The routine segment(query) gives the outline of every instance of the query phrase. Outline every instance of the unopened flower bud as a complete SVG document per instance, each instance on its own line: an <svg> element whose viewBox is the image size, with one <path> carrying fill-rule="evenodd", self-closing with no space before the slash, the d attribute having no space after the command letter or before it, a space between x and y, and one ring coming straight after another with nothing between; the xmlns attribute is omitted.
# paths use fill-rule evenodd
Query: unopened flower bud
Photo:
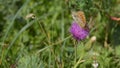
<svg viewBox="0 0 120 68"><path fill-rule="evenodd" d="M25 19L35 19L35 14L31 13L27 15L26 15Z"/></svg>
<svg viewBox="0 0 120 68"><path fill-rule="evenodd" d="M96 40L96 36L92 36L90 40L91 42L95 42Z"/></svg>

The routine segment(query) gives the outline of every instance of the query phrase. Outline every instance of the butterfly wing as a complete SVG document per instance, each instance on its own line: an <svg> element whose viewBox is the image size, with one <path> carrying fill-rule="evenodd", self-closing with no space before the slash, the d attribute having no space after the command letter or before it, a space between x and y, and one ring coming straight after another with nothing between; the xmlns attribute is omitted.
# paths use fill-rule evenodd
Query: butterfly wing
<svg viewBox="0 0 120 68"><path fill-rule="evenodd" d="M83 11L80 11L76 12L72 12L72 16L75 21L83 28L86 26L86 19Z"/></svg>

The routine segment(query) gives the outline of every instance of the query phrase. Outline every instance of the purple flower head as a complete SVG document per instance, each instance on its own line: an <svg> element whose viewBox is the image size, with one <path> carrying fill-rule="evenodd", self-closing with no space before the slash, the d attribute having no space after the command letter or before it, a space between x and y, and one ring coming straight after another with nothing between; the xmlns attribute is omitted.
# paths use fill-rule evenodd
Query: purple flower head
<svg viewBox="0 0 120 68"><path fill-rule="evenodd" d="M73 22L70 28L70 32L76 40L81 40L85 39L88 35L89 34L89 30L85 29L80 27L78 23L74 22Z"/></svg>

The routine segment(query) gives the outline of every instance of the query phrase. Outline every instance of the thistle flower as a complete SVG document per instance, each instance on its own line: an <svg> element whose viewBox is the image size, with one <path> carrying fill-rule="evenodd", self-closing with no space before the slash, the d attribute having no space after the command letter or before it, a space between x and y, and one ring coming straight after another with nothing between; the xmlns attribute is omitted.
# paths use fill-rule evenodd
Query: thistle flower
<svg viewBox="0 0 120 68"><path fill-rule="evenodd" d="M85 29L80 27L78 23L74 22L73 22L70 28L70 32L76 40L81 40L85 39L88 35L89 34L89 30Z"/></svg>

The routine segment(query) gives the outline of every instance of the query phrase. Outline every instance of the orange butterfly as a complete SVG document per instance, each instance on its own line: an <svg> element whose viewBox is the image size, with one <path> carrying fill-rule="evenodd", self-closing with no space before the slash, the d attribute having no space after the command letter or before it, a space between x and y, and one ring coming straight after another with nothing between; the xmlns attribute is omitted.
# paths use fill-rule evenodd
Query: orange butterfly
<svg viewBox="0 0 120 68"><path fill-rule="evenodd" d="M85 16L83 11L79 11L75 12L76 11L72 12L72 16L75 21L83 28L86 28L87 27L88 29Z"/></svg>

